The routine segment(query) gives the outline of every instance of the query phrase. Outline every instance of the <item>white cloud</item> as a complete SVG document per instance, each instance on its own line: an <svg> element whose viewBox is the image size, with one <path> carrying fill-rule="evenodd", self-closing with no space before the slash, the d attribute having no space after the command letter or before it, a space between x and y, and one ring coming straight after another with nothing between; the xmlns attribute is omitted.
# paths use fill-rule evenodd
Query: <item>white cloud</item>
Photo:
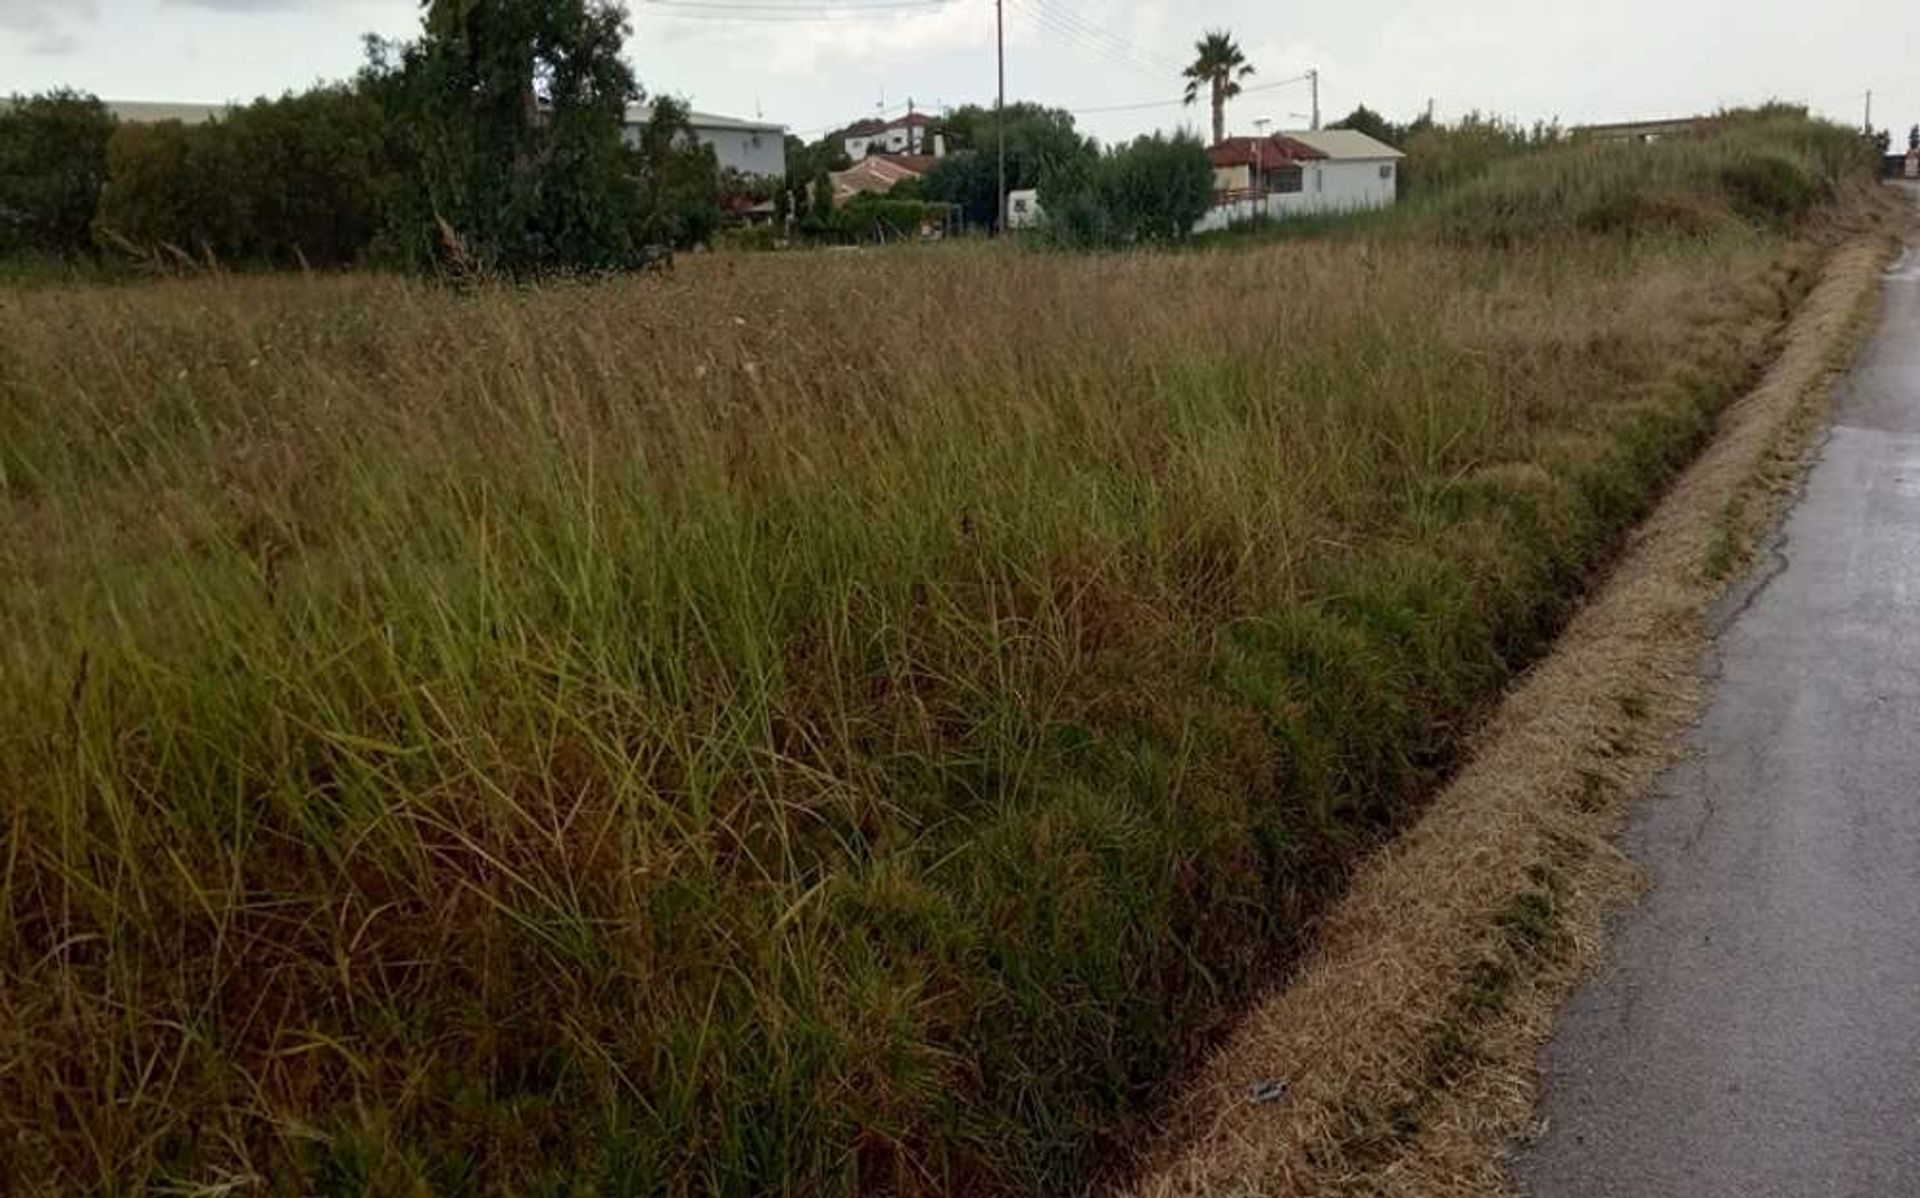
<svg viewBox="0 0 1920 1198"><path fill-rule="evenodd" d="M30 33L46 33L68 25L90 23L98 16L97 0L0 0L0 28Z"/></svg>

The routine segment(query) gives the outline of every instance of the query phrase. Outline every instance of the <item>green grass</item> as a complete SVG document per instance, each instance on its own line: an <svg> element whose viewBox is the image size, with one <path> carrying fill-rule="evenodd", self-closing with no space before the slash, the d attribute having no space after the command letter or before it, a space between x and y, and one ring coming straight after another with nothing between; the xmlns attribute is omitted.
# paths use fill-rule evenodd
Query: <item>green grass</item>
<svg viewBox="0 0 1920 1198"><path fill-rule="evenodd" d="M1788 225L1728 218L1707 228L1548 237L1501 251L1409 230L1221 254L1029 255L979 247L704 259L670 278L455 293L382 277L252 277L41 287L0 296L0 787L0 1175L49 1192L132 1192L259 1179L271 1193L1056 1193L1118 1166L1167 1080L1283 962L1357 857L1415 810L1509 678L1539 655L1588 580L1750 377L1817 252Z"/></svg>

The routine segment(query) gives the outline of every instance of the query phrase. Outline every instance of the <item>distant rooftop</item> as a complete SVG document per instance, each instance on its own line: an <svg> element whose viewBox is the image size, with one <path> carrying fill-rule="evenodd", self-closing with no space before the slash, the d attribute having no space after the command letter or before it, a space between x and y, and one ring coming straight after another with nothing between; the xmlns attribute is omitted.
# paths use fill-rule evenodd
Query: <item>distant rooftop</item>
<svg viewBox="0 0 1920 1198"><path fill-rule="evenodd" d="M688 115L689 123L698 128L785 133L786 126L757 120L751 120L695 111L690 111ZM628 106L626 116L627 124L648 124L653 118L653 106L649 104Z"/></svg>
<svg viewBox="0 0 1920 1198"><path fill-rule="evenodd" d="M154 123L166 121L178 121L184 124L204 124L230 111L231 105L172 102L119 101L109 100L104 102L112 115L120 121L135 123Z"/></svg>
<svg viewBox="0 0 1920 1198"><path fill-rule="evenodd" d="M1294 132L1285 135L1310 147L1330 160L1382 160L1403 158L1404 154L1391 146L1357 130L1332 129Z"/></svg>

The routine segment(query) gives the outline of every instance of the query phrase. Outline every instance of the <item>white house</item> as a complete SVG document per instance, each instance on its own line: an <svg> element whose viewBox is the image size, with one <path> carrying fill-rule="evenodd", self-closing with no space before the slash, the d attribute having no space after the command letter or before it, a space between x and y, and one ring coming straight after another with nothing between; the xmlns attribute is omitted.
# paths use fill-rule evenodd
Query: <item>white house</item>
<svg viewBox="0 0 1920 1198"><path fill-rule="evenodd" d="M912 112L890 121L872 119L856 122L843 133L843 146L850 160L857 162L872 153L945 156L944 138L938 134L929 135L930 118L924 113Z"/></svg>
<svg viewBox="0 0 1920 1198"><path fill-rule="evenodd" d="M785 126L698 112L689 112L689 123L696 139L702 144L712 147L720 166L748 176L783 177L786 172L785 145ZM633 105L627 109L625 135L629 145L637 143L642 128L652 119L653 110L651 105Z"/></svg>
<svg viewBox="0 0 1920 1198"><path fill-rule="evenodd" d="M1400 161L1404 156L1400 151L1352 129L1282 133L1263 138L1231 137L1208 150L1215 171L1216 203L1196 227L1196 232L1216 231L1255 219L1358 211L1391 206L1396 201Z"/></svg>

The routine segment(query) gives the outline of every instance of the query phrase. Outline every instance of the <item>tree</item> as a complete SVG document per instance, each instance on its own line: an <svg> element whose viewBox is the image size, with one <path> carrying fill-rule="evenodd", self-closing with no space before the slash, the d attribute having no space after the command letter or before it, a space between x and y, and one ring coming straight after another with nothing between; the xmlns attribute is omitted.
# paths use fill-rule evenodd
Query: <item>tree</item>
<svg viewBox="0 0 1920 1198"><path fill-rule="evenodd" d="M1346 117L1333 123L1331 129L1357 131L1389 145L1399 146L1408 132L1406 127L1400 126L1362 104Z"/></svg>
<svg viewBox="0 0 1920 1198"><path fill-rule="evenodd" d="M1256 73L1228 31L1208 31L1195 45L1196 59L1182 73L1187 82L1184 100L1187 105L1195 103L1202 87L1208 88L1212 115L1213 143L1217 144L1225 139L1225 102L1243 91L1238 81Z"/></svg>
<svg viewBox="0 0 1920 1198"><path fill-rule="evenodd" d="M99 99L66 89L26 98L16 97L0 108L0 253L32 252L60 256L84 255L92 248L91 226L107 175L107 146L116 123Z"/></svg>
<svg viewBox="0 0 1920 1198"><path fill-rule="evenodd" d="M406 172L389 205L388 247L396 257L421 266L455 256L512 272L616 265L631 260L635 182L622 138L626 109L641 93L621 50L629 29L625 8L612 0L423 0L422 36L409 44L370 43L367 77L393 116Z"/></svg>
<svg viewBox="0 0 1920 1198"><path fill-rule="evenodd" d="M669 244L682 249L709 242L721 221L722 178L714 150L698 141L691 128L689 106L676 99L664 97L654 102L649 120L640 127L627 166L636 184L630 227L637 246Z"/></svg>
<svg viewBox="0 0 1920 1198"><path fill-rule="evenodd" d="M1040 187L1040 200L1052 238L1065 245L1083 247L1184 240L1212 204L1213 174L1204 146L1190 133L1168 137L1157 132L1097 157L1070 162L1048 172Z"/></svg>
<svg viewBox="0 0 1920 1198"><path fill-rule="evenodd" d="M1076 131L1072 113L1029 103L1008 105L998 116L992 109L969 105L950 113L943 128L949 138L950 152L923 177L923 194L927 199L958 205L968 223L990 226L995 220L998 203L997 132L1002 121L1006 132L1006 183L1009 191L1037 187L1045 174L1097 153L1096 144Z"/></svg>
<svg viewBox="0 0 1920 1198"><path fill-rule="evenodd" d="M1920 124L1916 124L1909 133L1909 152L1920 152Z"/></svg>

